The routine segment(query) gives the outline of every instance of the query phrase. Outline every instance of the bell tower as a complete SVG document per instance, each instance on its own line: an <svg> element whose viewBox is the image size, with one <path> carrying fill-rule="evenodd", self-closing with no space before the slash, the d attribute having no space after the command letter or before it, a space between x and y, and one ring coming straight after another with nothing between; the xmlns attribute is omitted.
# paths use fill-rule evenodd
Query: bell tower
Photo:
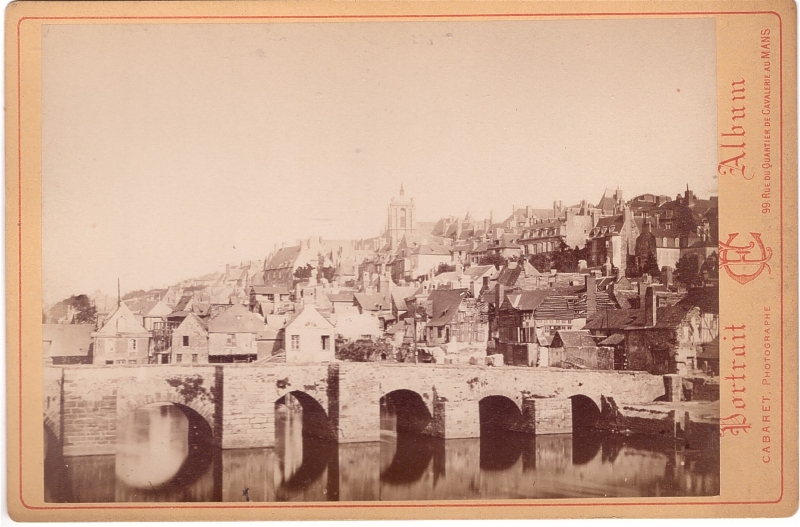
<svg viewBox="0 0 800 527"><path fill-rule="evenodd" d="M403 185L401 184L399 196L393 197L389 205L388 212L387 234L389 238L391 249L395 249L404 235L414 233L414 202L413 198L409 199L405 198Z"/></svg>

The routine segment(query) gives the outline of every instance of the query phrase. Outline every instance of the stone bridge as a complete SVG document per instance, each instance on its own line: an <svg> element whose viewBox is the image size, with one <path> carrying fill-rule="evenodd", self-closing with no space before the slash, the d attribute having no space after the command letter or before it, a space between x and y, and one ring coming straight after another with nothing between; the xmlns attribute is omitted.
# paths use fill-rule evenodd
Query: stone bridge
<svg viewBox="0 0 800 527"><path fill-rule="evenodd" d="M280 364L81 366L45 367L45 438L62 446L64 455L108 454L115 452L117 425L139 407L160 403L173 403L183 410L189 419L191 429L222 449L271 447L275 444L275 408L290 393L303 407L303 432L341 443L379 441L381 406L395 412L398 430L413 431L448 439L480 437L482 427L496 427L538 434L570 433L573 426L593 426L610 396L619 404L636 404L650 402L665 395L665 379L642 372L561 370L531 368L454 365L363 363L336 363L332 364Z"/></svg>

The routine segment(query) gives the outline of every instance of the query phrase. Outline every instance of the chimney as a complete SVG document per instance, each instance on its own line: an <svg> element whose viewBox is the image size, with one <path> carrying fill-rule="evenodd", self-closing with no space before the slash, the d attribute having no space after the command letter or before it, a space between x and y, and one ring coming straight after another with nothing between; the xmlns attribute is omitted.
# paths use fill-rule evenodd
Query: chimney
<svg viewBox="0 0 800 527"><path fill-rule="evenodd" d="M527 207L526 205L526 217L529 220L533 217L532 206L528 205Z"/></svg>
<svg viewBox="0 0 800 527"><path fill-rule="evenodd" d="M592 274L586 274L585 281L587 296L587 318L591 318L597 311L597 296L596 277Z"/></svg>
<svg viewBox="0 0 800 527"><path fill-rule="evenodd" d="M657 321L657 296L652 287L647 287L645 294L645 322L647 327L654 327Z"/></svg>

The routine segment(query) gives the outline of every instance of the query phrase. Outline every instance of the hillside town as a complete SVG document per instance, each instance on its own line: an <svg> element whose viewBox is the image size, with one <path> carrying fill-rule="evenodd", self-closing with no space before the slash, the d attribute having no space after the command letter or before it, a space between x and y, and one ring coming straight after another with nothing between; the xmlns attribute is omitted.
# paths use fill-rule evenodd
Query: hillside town
<svg viewBox="0 0 800 527"><path fill-rule="evenodd" d="M585 200L571 206L556 200L548 209L513 205L510 215L477 219L470 214L420 222L413 198L401 188L389 202L387 220L379 237L354 240L330 240L315 236L272 247L265 259L226 265L224 271L188 278L165 289L129 292L124 295L79 295L43 309L44 361L56 365L201 364L287 362L377 361L575 369L624 370L714 378L719 376L718 197L699 198L688 187L676 196L645 194L626 200L621 189L607 189L594 205Z"/></svg>

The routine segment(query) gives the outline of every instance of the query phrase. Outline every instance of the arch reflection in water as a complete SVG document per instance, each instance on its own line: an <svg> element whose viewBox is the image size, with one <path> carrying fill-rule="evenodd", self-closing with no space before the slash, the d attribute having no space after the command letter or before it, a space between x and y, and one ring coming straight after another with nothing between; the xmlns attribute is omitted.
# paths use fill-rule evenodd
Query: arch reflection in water
<svg viewBox="0 0 800 527"><path fill-rule="evenodd" d="M116 476L115 501L214 501L219 499L219 484L215 485L212 462L215 454L211 443L213 435L211 428L207 421L193 410L185 406L168 403L150 405L140 408L117 424L117 450L115 458L115 472Z"/></svg>
<svg viewBox="0 0 800 527"><path fill-rule="evenodd" d="M296 391L280 398L275 405L275 466L273 472L273 481L276 501L336 501L339 495L338 446L334 441L333 432L326 413L320 404L312 397L305 393Z"/></svg>

